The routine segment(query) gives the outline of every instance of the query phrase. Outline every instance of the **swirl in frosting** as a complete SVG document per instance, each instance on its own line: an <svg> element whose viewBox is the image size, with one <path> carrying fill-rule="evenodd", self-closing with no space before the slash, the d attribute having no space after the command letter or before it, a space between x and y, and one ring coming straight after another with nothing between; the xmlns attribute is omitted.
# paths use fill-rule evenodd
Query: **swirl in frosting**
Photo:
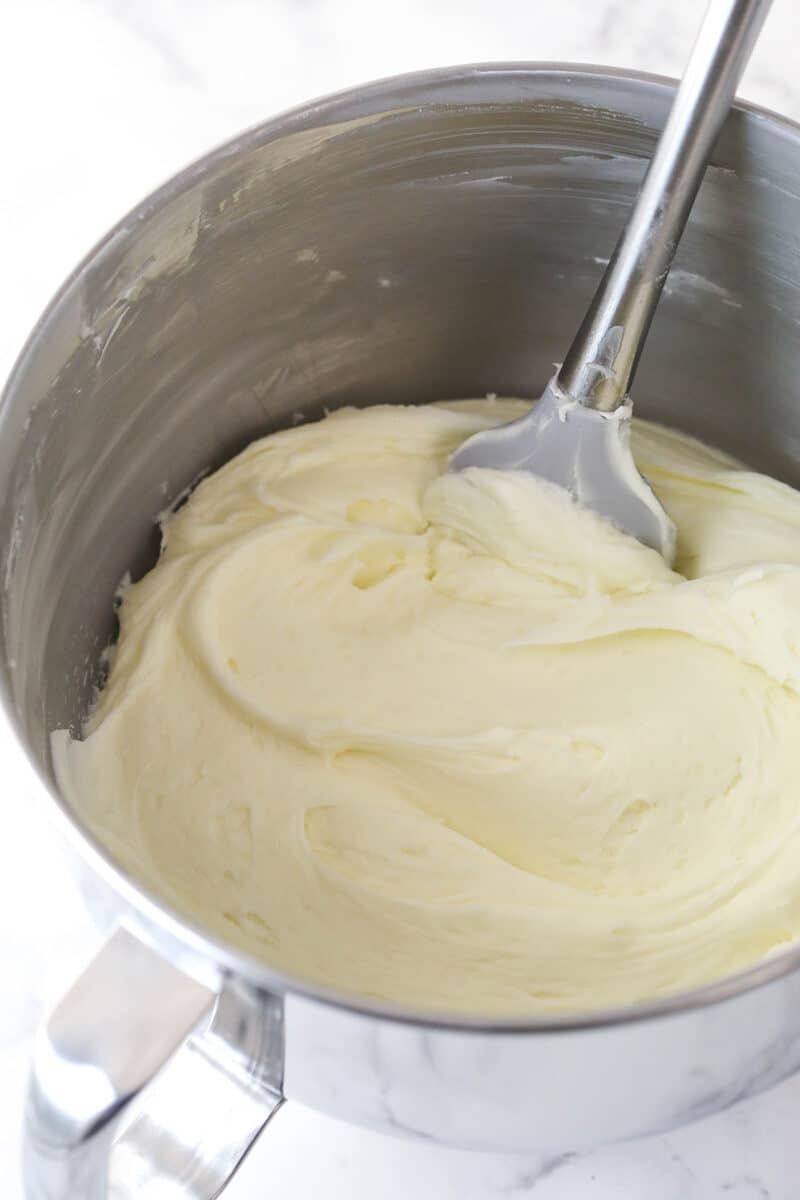
<svg viewBox="0 0 800 1200"><path fill-rule="evenodd" d="M319 422L263 438L197 487L187 504L164 522L164 548L156 568L124 593L110 677L78 742L61 730L53 738L58 777L67 795L120 862L175 908L290 975L393 1002L475 1015L575 1013L672 993L733 973L796 939L800 925L800 494L683 435L635 421L634 456L679 528L677 569L552 486L519 473L476 470L444 474L448 457L467 436L523 412L519 401L486 402L339 411Z"/></svg>

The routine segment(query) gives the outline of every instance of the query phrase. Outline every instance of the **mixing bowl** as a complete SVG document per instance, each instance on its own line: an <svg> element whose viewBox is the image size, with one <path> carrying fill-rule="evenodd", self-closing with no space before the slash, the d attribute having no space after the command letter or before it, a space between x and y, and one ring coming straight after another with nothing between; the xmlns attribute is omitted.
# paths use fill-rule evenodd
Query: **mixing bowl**
<svg viewBox="0 0 800 1200"><path fill-rule="evenodd" d="M248 132L184 171L125 218L80 265L37 325L10 379L0 407L0 565L3 579L0 654L5 705L43 796L67 838L88 904L108 936L104 947L42 1028L36 1046L26 1120L25 1183L31 1198L216 1195L284 1096L371 1127L458 1145L507 1150L571 1150L679 1125L761 1089L800 1067L800 946L703 990L619 1011L502 1021L408 1011L315 987L234 950L147 894L120 868L57 794L47 736L56 726L79 730L114 629L113 596L126 570L138 576L155 561L157 515L197 479L259 435L346 403L412 402L495 393L538 396L593 290L664 121L674 86L668 81L599 69L520 64L452 69L382 82L304 107ZM800 129L742 104L731 113L699 195L647 347L636 390L638 412L704 438L791 483L800 483Z"/></svg>

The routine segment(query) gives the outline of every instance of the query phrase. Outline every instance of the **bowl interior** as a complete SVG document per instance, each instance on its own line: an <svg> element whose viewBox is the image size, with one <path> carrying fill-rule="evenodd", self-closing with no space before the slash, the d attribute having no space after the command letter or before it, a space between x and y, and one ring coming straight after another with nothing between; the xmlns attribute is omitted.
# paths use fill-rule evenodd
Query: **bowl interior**
<svg viewBox="0 0 800 1200"><path fill-rule="evenodd" d="M154 521L202 472L213 469L255 436L343 404L409 403L494 392L535 397L564 352L617 237L669 104L669 84L587 69L492 67L425 75L347 94L254 130L183 173L124 220L86 260L39 323L7 388L0 410L0 554L4 580L0 662L27 748L49 773L48 731L59 726L78 730L96 683L102 651L114 634L113 593L127 570L138 577L158 552ZM797 129L761 113L733 111L708 171L643 357L634 393L638 412L706 438L791 483L800 483L800 410L795 382L800 355L800 139Z"/></svg>

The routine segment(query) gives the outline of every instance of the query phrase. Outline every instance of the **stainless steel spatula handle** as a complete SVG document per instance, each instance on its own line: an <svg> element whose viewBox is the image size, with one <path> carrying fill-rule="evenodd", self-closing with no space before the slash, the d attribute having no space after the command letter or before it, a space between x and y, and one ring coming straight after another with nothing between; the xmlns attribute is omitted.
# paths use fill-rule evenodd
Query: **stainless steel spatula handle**
<svg viewBox="0 0 800 1200"><path fill-rule="evenodd" d="M711 0L656 152L649 167L633 211L582 324L568 352L556 380L563 393L587 407L605 411L617 409L627 395L649 326L710 154L772 0Z"/></svg>

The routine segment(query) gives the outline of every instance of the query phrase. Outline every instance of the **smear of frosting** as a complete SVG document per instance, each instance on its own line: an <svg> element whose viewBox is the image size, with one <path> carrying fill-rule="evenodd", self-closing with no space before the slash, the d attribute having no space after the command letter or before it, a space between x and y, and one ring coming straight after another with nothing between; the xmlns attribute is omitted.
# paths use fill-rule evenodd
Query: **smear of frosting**
<svg viewBox="0 0 800 1200"><path fill-rule="evenodd" d="M291 974L390 1001L476 1014L573 1013L675 992L745 967L799 936L800 913L800 494L682 435L634 421L636 460L679 528L676 569L554 488L520 474L475 469L445 475L447 457L470 434L521 413L520 402L341 410L321 422L264 438L197 487L187 504L164 522L164 550L156 569L124 593L110 678L79 742L60 731L52 736L58 777L66 794L119 859L152 890L217 933Z"/></svg>

